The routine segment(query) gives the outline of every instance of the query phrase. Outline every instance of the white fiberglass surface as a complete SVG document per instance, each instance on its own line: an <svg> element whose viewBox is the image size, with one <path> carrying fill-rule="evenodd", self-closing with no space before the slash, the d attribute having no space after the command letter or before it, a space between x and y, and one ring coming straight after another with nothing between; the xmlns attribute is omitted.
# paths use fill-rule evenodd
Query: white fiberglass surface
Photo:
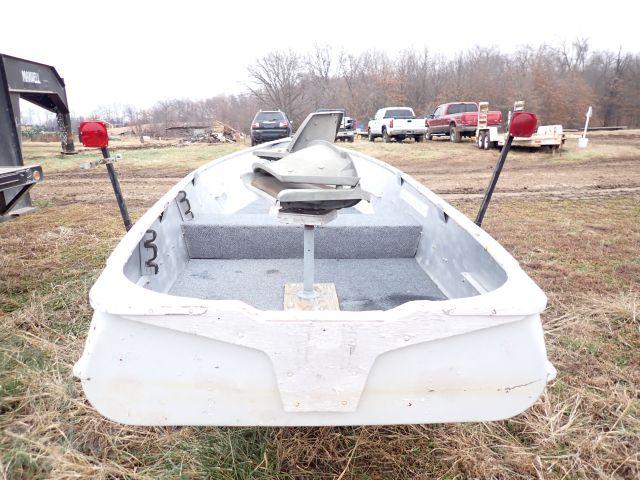
<svg viewBox="0 0 640 480"><path fill-rule="evenodd" d="M317 261L319 281L336 283L346 285L343 304L352 310L389 309L412 300L441 300L476 296L496 289L507 280L506 272L483 244L462 225L450 207L433 194L426 195L421 186L391 167L358 154L352 154L353 159L361 179L362 188L371 193L371 200L339 213L338 221L326 227L328 231L337 226L349 233L350 221L361 226L364 242L376 246L376 230L383 218L403 217L418 228L415 251L408 256L405 248L400 255L384 254L388 258L367 258L366 244L358 250L358 258L341 258L340 250ZM237 230L242 230L242 219L246 217L248 223L243 231L246 239L252 239L258 230L252 231L251 224L258 217L268 218L273 231L277 231L277 204L248 187L245 176L258 159L250 151L212 164L200 170L183 187L192 215L184 215L185 206L175 199L167 205L162 220L151 225L158 235L157 243L161 261L171 265L170 272L161 266L159 275L147 275L143 283L147 288L180 296L211 299L237 299L261 309L274 309L277 302L272 294L260 299L261 293L302 278L302 255L293 254L286 258L262 254L257 250L269 248L269 232L259 248L233 258L223 258L201 253L194 257L185 238L185 226L204 225L203 235L207 235L207 219L213 218L208 231L221 233L217 226L221 216L240 221ZM139 258L129 260L129 279L139 282L134 273L145 260ZM236 236L217 238L210 244L237 244L243 241ZM255 293L233 294L243 290L243 284ZM406 241L405 231L397 230L396 235ZM145 248L133 252L144 257ZM302 248L302 235L300 231L299 243ZM339 243L340 236L330 242ZM374 225L367 230L367 221ZM161 255L168 248L171 254Z"/></svg>

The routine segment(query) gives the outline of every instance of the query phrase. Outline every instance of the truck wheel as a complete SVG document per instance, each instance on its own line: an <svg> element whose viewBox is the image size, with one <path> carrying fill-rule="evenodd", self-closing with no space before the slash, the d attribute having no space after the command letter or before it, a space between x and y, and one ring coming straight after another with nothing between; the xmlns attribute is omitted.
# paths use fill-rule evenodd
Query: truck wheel
<svg viewBox="0 0 640 480"><path fill-rule="evenodd" d="M459 143L460 141L460 133L455 125L452 124L450 127L450 141L454 143Z"/></svg>
<svg viewBox="0 0 640 480"><path fill-rule="evenodd" d="M433 140L433 135L431 133L429 128L427 127L426 133L425 135L426 139L430 141Z"/></svg>
<svg viewBox="0 0 640 480"><path fill-rule="evenodd" d="M424 135L417 135L413 138L415 138L416 143L422 143L424 140Z"/></svg>
<svg viewBox="0 0 640 480"><path fill-rule="evenodd" d="M371 134L370 128L368 131L368 139L370 142L374 142L375 141L375 137Z"/></svg>
<svg viewBox="0 0 640 480"><path fill-rule="evenodd" d="M386 129L383 129L382 132L383 142L385 143L389 143L391 139Z"/></svg>
<svg viewBox="0 0 640 480"><path fill-rule="evenodd" d="M483 143L482 142L482 147L484 150L488 150L491 148L491 144L489 132L485 132L483 135L482 139Z"/></svg>
<svg viewBox="0 0 640 480"><path fill-rule="evenodd" d="M355 138L355 136L351 136L353 137L349 137L348 141L351 143L353 143Z"/></svg>

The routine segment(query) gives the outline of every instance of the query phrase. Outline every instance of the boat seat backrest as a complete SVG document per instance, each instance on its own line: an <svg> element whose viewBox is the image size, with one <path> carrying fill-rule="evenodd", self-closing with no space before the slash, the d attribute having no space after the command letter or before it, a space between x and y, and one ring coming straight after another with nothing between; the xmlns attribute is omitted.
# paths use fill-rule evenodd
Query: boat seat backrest
<svg viewBox="0 0 640 480"><path fill-rule="evenodd" d="M182 224L182 230L190 258L203 259L232 259L301 258L303 254L303 226L286 224L273 215L249 214L237 214L235 215L200 215L196 219ZM421 233L421 226L410 217L399 215L361 214L339 214L337 219L321 227L316 227L315 240L315 258L409 258L415 256Z"/></svg>

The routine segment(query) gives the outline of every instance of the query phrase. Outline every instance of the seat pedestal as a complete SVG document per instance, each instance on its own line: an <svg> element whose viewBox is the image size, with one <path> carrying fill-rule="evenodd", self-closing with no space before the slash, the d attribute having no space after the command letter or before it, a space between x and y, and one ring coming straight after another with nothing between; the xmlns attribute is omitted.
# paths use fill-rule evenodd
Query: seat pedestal
<svg viewBox="0 0 640 480"><path fill-rule="evenodd" d="M316 226L323 225L335 219L338 214L333 210L328 212L319 214L290 212L282 211L278 212L278 218L285 223L300 224L304 225L304 245L303 268L303 289L297 289L297 296L303 300L315 300L319 298L320 294L314 287L314 274L315 246L314 235ZM333 293L337 304L337 296L335 293L335 286L333 286ZM286 289L285 291L285 305L286 303Z"/></svg>

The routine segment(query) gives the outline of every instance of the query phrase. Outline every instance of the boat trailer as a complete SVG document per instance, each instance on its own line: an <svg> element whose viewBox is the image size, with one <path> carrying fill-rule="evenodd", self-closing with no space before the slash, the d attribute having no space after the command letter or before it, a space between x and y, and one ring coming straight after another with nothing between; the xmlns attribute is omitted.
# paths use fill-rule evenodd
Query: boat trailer
<svg viewBox="0 0 640 480"><path fill-rule="evenodd" d="M61 154L75 154L69 110L64 81L54 67L0 53L0 221L26 213L33 210L28 191L37 183L43 180L42 168L38 166L24 166L21 147L20 112L19 100L23 99L56 114L61 138Z"/></svg>
<svg viewBox="0 0 640 480"><path fill-rule="evenodd" d="M529 136L521 136L515 137L512 141L512 147L531 148L550 148L552 152L562 148L566 139L562 125L556 124L554 125L541 125ZM501 148L507 143L508 137L508 132L501 132L497 126L489 126L487 122L489 109L489 102L479 102L478 111L478 119L476 133L476 143L479 149L488 150L492 148ZM515 101L513 112L509 112L509 120L513 113L524 111L525 105L524 101Z"/></svg>

